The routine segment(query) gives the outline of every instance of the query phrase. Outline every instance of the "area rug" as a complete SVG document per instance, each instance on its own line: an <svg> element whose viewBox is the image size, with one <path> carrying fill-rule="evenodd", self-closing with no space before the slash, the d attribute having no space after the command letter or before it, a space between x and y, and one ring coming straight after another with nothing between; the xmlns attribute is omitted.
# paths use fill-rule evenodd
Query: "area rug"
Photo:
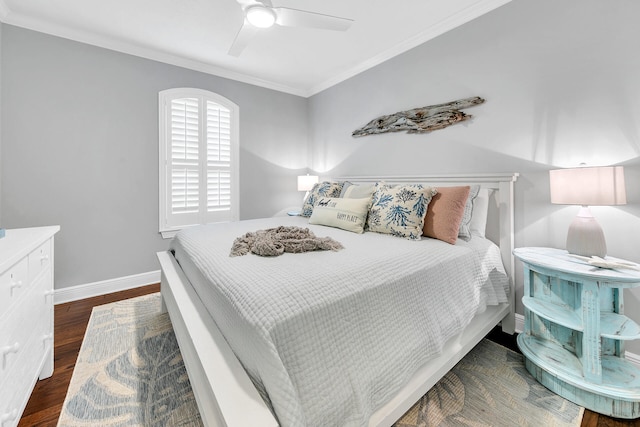
<svg viewBox="0 0 640 427"><path fill-rule="evenodd" d="M397 422L394 427L458 426L463 427L511 427L516 426L539 427L568 427L581 425L584 409L548 390L527 372L521 355L489 340L484 339L474 348Z"/></svg>
<svg viewBox="0 0 640 427"><path fill-rule="evenodd" d="M161 301L159 293L94 307L58 422L58 427L85 427L97 425L115 427L145 426L201 426L202 424L168 315L160 311ZM524 367L521 355L488 340L483 340L396 423L394 427L461 426L472 427L531 426L580 426L584 409L548 391L530 376Z"/></svg>

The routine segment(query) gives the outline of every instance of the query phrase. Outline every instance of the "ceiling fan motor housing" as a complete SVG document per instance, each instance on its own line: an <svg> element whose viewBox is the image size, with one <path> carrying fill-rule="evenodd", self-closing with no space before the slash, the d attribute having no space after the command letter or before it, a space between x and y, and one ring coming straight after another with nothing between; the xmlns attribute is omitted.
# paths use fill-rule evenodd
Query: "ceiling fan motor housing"
<svg viewBox="0 0 640 427"><path fill-rule="evenodd" d="M256 27L261 28L268 28L274 25L277 19L276 12L272 8L262 5L257 4L251 6L247 8L245 12L247 20L250 24Z"/></svg>

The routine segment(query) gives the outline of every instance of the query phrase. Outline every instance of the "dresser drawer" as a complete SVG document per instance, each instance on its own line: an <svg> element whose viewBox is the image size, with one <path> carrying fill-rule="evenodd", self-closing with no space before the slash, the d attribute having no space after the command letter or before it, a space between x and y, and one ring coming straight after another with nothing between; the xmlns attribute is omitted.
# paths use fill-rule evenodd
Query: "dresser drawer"
<svg viewBox="0 0 640 427"><path fill-rule="evenodd" d="M51 242L52 241L48 240L42 244L36 249L29 254L28 259L29 277L29 281L32 282L36 279L41 272L50 267L51 263Z"/></svg>
<svg viewBox="0 0 640 427"><path fill-rule="evenodd" d="M6 313L10 306L25 292L28 287L29 282L28 271L28 260L24 258L6 271L0 275L0 317L4 313Z"/></svg>
<svg viewBox="0 0 640 427"><path fill-rule="evenodd" d="M51 270L43 273L19 305L12 307L0 320L2 327L0 331L0 381L7 376L10 371L14 370L15 366L24 364L26 342L35 334L43 335L52 329L51 318L52 303L50 303L52 296L50 291L51 283ZM41 354L43 349L35 349Z"/></svg>
<svg viewBox="0 0 640 427"><path fill-rule="evenodd" d="M45 338L37 329L29 338L20 352L20 363L14 366L0 382L0 420L5 420L0 426L16 426L29 398L30 392L36 381L40 370L48 353L51 349L50 341ZM19 415L14 418L17 413Z"/></svg>

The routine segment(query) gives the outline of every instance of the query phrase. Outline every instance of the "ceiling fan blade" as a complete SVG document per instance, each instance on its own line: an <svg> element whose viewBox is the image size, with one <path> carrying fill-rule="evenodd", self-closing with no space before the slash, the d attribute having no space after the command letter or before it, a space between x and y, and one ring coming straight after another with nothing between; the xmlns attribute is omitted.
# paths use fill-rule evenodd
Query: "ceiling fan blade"
<svg viewBox="0 0 640 427"><path fill-rule="evenodd" d="M273 7L270 0L236 0L243 10L250 6L257 5L264 5L269 7Z"/></svg>
<svg viewBox="0 0 640 427"><path fill-rule="evenodd" d="M251 40L259 30L259 29L249 24L245 21L236 36L231 47L227 53L232 56L238 57Z"/></svg>
<svg viewBox="0 0 640 427"><path fill-rule="evenodd" d="M277 24L282 26L295 27L304 27L321 29L339 31L345 31L350 28L354 20L329 15L281 7L274 8L277 15Z"/></svg>

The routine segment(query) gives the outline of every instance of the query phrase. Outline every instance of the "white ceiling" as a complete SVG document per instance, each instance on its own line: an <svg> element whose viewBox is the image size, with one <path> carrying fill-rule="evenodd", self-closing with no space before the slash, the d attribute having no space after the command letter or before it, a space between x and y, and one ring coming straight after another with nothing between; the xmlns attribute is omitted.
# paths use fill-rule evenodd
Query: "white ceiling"
<svg viewBox="0 0 640 427"><path fill-rule="evenodd" d="M505 0L273 0L274 5L354 19L351 28L345 32L277 26L261 30L238 58L226 54L243 22L242 9L236 0L0 0L0 21L5 23L241 81L301 96L308 97L511 1Z"/></svg>

